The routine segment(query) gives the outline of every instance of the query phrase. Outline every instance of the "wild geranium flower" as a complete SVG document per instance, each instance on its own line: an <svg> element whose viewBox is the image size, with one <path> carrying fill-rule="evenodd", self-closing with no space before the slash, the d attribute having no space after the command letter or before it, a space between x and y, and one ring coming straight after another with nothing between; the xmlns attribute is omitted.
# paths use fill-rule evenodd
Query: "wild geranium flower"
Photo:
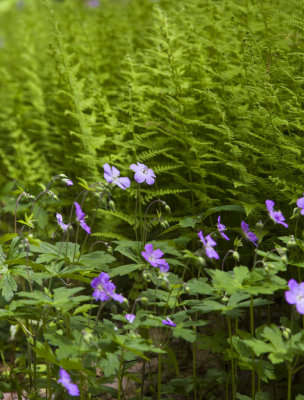
<svg viewBox="0 0 304 400"><path fill-rule="evenodd" d="M304 197L302 197L297 200L297 205L300 209L301 207L301 212L300 212L303 216L304 214ZM303 194L304 196L304 193Z"/></svg>
<svg viewBox="0 0 304 400"><path fill-rule="evenodd" d="M71 380L70 375L62 368L60 368L59 374L60 378L57 382L63 385L67 390L70 396L79 396L79 390L76 384L72 383Z"/></svg>
<svg viewBox="0 0 304 400"><path fill-rule="evenodd" d="M76 217L80 224L80 226L84 229L87 234L91 234L91 230L90 228L86 223L84 219L85 218L85 214L82 210L80 205L76 202L74 202L76 213Z"/></svg>
<svg viewBox="0 0 304 400"><path fill-rule="evenodd" d="M98 7L100 5L99 0L87 0L87 5L92 8Z"/></svg>
<svg viewBox="0 0 304 400"><path fill-rule="evenodd" d="M274 211L273 208L275 204L272 200L266 200L265 202L267 209L269 213L270 218L276 223L281 224L285 227L288 228L288 224L284 223L285 219L281 212L279 211Z"/></svg>
<svg viewBox="0 0 304 400"><path fill-rule="evenodd" d="M142 251L142 255L145 259L147 261L154 267L158 267L161 265L159 264L164 264L166 263L165 259L161 259L164 253L159 249L153 250L153 245L151 244L146 244L145 247L145 251Z"/></svg>
<svg viewBox="0 0 304 400"><path fill-rule="evenodd" d="M120 175L120 171L116 168L114 166L110 167L111 166L107 163L103 165L104 171L104 176L105 180L109 183L112 183L120 188L125 190L130 187L131 182L129 178L127 177L119 177Z"/></svg>
<svg viewBox="0 0 304 400"><path fill-rule="evenodd" d="M91 283L91 287L95 289L93 293L93 297L94 297L96 301L99 300L103 302L109 300L110 298L123 304L124 298L122 295L115 293L116 286L110 280L110 278L108 274L104 272L102 272L99 276L93 279Z"/></svg>
<svg viewBox="0 0 304 400"><path fill-rule="evenodd" d="M64 182L65 182L67 186L72 186L73 185L73 181L69 179L65 179Z"/></svg>
<svg viewBox="0 0 304 400"><path fill-rule="evenodd" d="M125 317L128 321L129 323L133 323L134 319L135 319L135 315L133 314L126 314Z"/></svg>
<svg viewBox="0 0 304 400"><path fill-rule="evenodd" d="M137 165L135 164L130 165L130 169L134 171L135 172L134 179L139 183L143 183L145 180L147 184L152 185L154 182L156 177L152 169L150 169L145 165L141 163L137 162Z"/></svg>
<svg viewBox="0 0 304 400"><path fill-rule="evenodd" d="M257 243L256 243L258 239L256 235L253 232L249 231L249 225L242 221L241 223L241 227L244 233L244 234L248 240L252 242L256 247L257 245Z"/></svg>
<svg viewBox="0 0 304 400"><path fill-rule="evenodd" d="M70 224L67 224L63 223L63 218L61 214L57 213L56 212L56 217L58 225L61 227L64 232L68 229L69 225Z"/></svg>
<svg viewBox="0 0 304 400"><path fill-rule="evenodd" d="M169 265L166 261L162 264L159 264L158 266L160 271L163 273L168 273L169 271Z"/></svg>
<svg viewBox="0 0 304 400"><path fill-rule="evenodd" d="M205 239L203 235L201 230L198 234L198 235L204 246L204 247L207 257L212 258L219 259L219 255L218 254L213 248L217 243L212 239L210 235L207 235Z"/></svg>
<svg viewBox="0 0 304 400"><path fill-rule="evenodd" d="M296 308L297 310L300 314L304 314L304 282L302 282L298 284L296 280L292 279L288 282L288 285L290 290L285 292L285 297L286 301L290 304L296 304Z"/></svg>
<svg viewBox="0 0 304 400"><path fill-rule="evenodd" d="M169 326L176 327L176 325L168 316L166 319L162 320L162 323L165 325Z"/></svg>
<svg viewBox="0 0 304 400"><path fill-rule="evenodd" d="M220 220L221 218L222 217L218 216L217 225L219 232L224 239L229 240L230 240L226 234L225 235L224 230L226 230L226 229L225 225L221 224Z"/></svg>

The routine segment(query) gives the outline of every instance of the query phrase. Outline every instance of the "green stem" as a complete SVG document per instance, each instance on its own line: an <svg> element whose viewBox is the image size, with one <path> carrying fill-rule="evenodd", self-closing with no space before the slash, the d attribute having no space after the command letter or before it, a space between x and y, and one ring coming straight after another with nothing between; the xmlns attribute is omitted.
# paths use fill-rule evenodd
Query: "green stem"
<svg viewBox="0 0 304 400"><path fill-rule="evenodd" d="M194 341L193 344L193 352L192 350L193 358L193 370L194 388L194 400L197 400L197 390L196 373L196 341Z"/></svg>
<svg viewBox="0 0 304 400"><path fill-rule="evenodd" d="M287 396L287 400L291 400L291 391L292 375L292 370L289 366L288 371L288 381Z"/></svg>
<svg viewBox="0 0 304 400"><path fill-rule="evenodd" d="M138 242L137 224L137 214L139 198L139 187L140 187L138 183L137 186L137 191L135 207L134 218L134 226L136 241Z"/></svg>
<svg viewBox="0 0 304 400"><path fill-rule="evenodd" d="M161 390L162 380L161 371L162 367L161 363L162 359L161 358L162 356L159 352L158 357L158 385L157 396L157 400L161 400Z"/></svg>
<svg viewBox="0 0 304 400"><path fill-rule="evenodd" d="M255 400L255 357L253 352L252 359L252 393L251 391L252 400ZM253 295L251 295L250 300L250 327L252 338L254 335L254 322L253 303Z"/></svg>
<svg viewBox="0 0 304 400"><path fill-rule="evenodd" d="M235 380L234 361L233 350L232 337L232 333L231 322L229 318L227 318L228 322L229 337L230 341L231 360L231 372L232 390L232 400L235 400L236 393Z"/></svg>

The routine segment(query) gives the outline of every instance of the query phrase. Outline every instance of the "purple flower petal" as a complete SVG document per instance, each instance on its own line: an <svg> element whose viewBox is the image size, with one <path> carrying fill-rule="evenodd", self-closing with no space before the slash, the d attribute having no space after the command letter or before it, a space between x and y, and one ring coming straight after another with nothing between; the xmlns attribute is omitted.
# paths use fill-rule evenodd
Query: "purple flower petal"
<svg viewBox="0 0 304 400"><path fill-rule="evenodd" d="M210 235L207 235L205 239L203 235L201 230L198 234L198 235L204 246L205 251L208 258L212 258L219 259L219 255L218 254L213 248L217 243L212 239Z"/></svg>
<svg viewBox="0 0 304 400"><path fill-rule="evenodd" d="M241 227L244 233L244 234L248 240L252 242L256 247L257 245L256 241L258 240L257 236L252 232L249 231L249 225L242 221L241 223Z"/></svg>
<svg viewBox="0 0 304 400"><path fill-rule="evenodd" d="M290 291L286 291L285 293L285 297L286 301L290 304L296 304L297 300L297 296L293 293Z"/></svg>
<svg viewBox="0 0 304 400"><path fill-rule="evenodd" d="M165 263L161 264L158 265L159 269L162 273L168 273L169 271L169 265L166 261Z"/></svg>
<svg viewBox="0 0 304 400"><path fill-rule="evenodd" d="M265 202L267 209L269 213L270 218L276 223L281 224L285 227L288 228L288 224L284 223L285 219L281 212L279 211L273 211L273 208L275 204L272 200L266 200Z"/></svg>
<svg viewBox="0 0 304 400"><path fill-rule="evenodd" d="M70 395L73 396L79 396L79 390L76 384L72 383L71 380L70 376L64 369L60 368L59 374L60 378L57 382L62 384L67 390Z"/></svg>
<svg viewBox="0 0 304 400"><path fill-rule="evenodd" d="M131 183L130 179L127 177L121 177L117 179L116 182L115 182L118 187L124 190L125 190L130 187Z"/></svg>
<svg viewBox="0 0 304 400"><path fill-rule="evenodd" d="M165 325L169 326L176 327L176 324L168 317L164 320L162 320L162 323Z"/></svg>
<svg viewBox="0 0 304 400"><path fill-rule="evenodd" d="M80 221L80 226L84 229L87 234L91 234L91 230L89 226L88 226L84 220L82 221Z"/></svg>
<svg viewBox="0 0 304 400"><path fill-rule="evenodd" d="M304 197L302 197L298 199L297 202L297 206L303 209L304 207Z"/></svg>
<svg viewBox="0 0 304 400"><path fill-rule="evenodd" d="M133 323L134 319L135 319L135 315L133 314L126 314L125 317L129 323Z"/></svg>
<svg viewBox="0 0 304 400"><path fill-rule="evenodd" d="M221 224L220 220L221 218L222 217L218 216L218 220L216 221L218 221L217 226L220 233L223 238L229 241L230 240L226 234L224 232L225 228L226 229L225 225Z"/></svg>
<svg viewBox="0 0 304 400"><path fill-rule="evenodd" d="M85 215L85 214L82 210L80 205L76 202L74 202L76 213L76 217L79 222L84 219Z"/></svg>
<svg viewBox="0 0 304 400"><path fill-rule="evenodd" d="M296 280L295 279L291 279L290 281L289 279L288 285L291 291L297 291L298 287L298 284Z"/></svg>
<svg viewBox="0 0 304 400"><path fill-rule="evenodd" d="M68 229L69 225L64 223L63 222L63 218L61 214L57 213L56 212L56 217L58 225L62 228L64 232Z"/></svg>

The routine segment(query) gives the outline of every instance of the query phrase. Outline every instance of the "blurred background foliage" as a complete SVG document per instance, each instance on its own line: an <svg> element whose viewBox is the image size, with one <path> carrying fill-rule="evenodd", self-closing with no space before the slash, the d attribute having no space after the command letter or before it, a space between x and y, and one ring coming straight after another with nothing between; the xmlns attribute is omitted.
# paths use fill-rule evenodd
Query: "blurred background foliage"
<svg viewBox="0 0 304 400"><path fill-rule="evenodd" d="M244 208L243 220L247 215L255 220L265 208L264 200L271 197L285 211L288 203L293 206L303 191L303 54L303 1L215 0L101 0L97 2L78 0L0 0L0 194L2 218L1 229L7 230L15 205L16 196L12 191L20 184L24 190L37 194L37 182L46 183L53 175L64 173L76 181L79 176L91 183L103 180L103 164L107 162L119 168L123 176L133 177L128 165L137 161L143 162L155 171L157 178L155 186L142 188L142 202L147 205L152 199L160 197L169 203L173 212L171 223L185 215L199 215L212 207L224 205L240 205ZM104 223L97 229L101 236L112 238L130 237L131 215L137 188L134 182L129 190L129 201L119 189L115 193L117 214L109 210L98 210L98 219ZM70 205L79 189L75 186L62 194L62 186L56 189L61 202L49 201L54 211ZM225 224L232 227L240 224L233 215Z"/></svg>

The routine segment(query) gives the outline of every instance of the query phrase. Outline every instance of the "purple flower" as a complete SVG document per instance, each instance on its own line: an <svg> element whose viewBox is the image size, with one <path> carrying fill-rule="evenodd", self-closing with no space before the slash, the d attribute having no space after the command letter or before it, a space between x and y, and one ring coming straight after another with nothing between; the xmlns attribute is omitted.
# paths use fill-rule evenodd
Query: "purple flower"
<svg viewBox="0 0 304 400"><path fill-rule="evenodd" d="M225 225L221 224L220 220L221 218L222 217L218 216L218 220L216 221L218 221L217 226L220 233L223 238L227 240L230 240L227 236L223 231L226 229Z"/></svg>
<svg viewBox="0 0 304 400"><path fill-rule="evenodd" d="M288 285L290 290L285 292L285 297L286 301L290 304L296 304L296 308L297 310L300 314L304 314L304 282L301 282L299 285L296 280L292 279L288 282Z"/></svg>
<svg viewBox="0 0 304 400"><path fill-rule="evenodd" d="M135 319L135 315L133 314L126 314L125 317L128 321L129 323L133 323L134 319Z"/></svg>
<svg viewBox="0 0 304 400"><path fill-rule="evenodd" d="M162 320L162 323L165 325L169 326L176 327L176 324L168 317L164 320Z"/></svg>
<svg viewBox="0 0 304 400"><path fill-rule="evenodd" d="M153 245L151 244L146 244L145 247L145 253L143 250L141 254L153 267L159 267L160 264L164 264L167 262L163 259L161 259L164 253L159 249L155 250L153 250Z"/></svg>
<svg viewBox="0 0 304 400"><path fill-rule="evenodd" d="M127 177L119 177L120 175L120 171L113 166L112 167L107 163L103 165L104 169L104 176L105 180L109 183L112 183L125 190L125 189L129 188L131 183L129 178Z"/></svg>
<svg viewBox="0 0 304 400"><path fill-rule="evenodd" d="M71 380L70 375L62 368L60 368L59 374L60 378L57 382L62 384L67 390L70 396L79 396L79 390L76 384L72 383Z"/></svg>
<svg viewBox="0 0 304 400"><path fill-rule="evenodd" d="M169 265L166 261L163 263L158 265L159 269L162 273L168 273L169 271Z"/></svg>
<svg viewBox="0 0 304 400"><path fill-rule="evenodd" d="M210 235L207 235L205 239L203 235L201 230L198 234L198 235L204 246L207 257L212 258L219 259L219 255L218 254L213 248L217 243L212 239Z"/></svg>
<svg viewBox="0 0 304 400"><path fill-rule="evenodd" d="M147 184L152 185L154 182L156 177L152 169L150 169L145 165L138 162L137 161L137 165L135 164L130 165L130 169L134 171L135 172L134 179L139 183L143 183L145 180Z"/></svg>
<svg viewBox="0 0 304 400"><path fill-rule="evenodd" d="M265 202L267 209L269 213L270 218L276 223L281 224L285 227L288 228L288 224L282 221L286 220L280 211L273 211L273 208L275 204L272 200L266 200Z"/></svg>
<svg viewBox="0 0 304 400"><path fill-rule="evenodd" d="M65 179L64 182L65 182L67 186L72 186L73 185L73 181L69 179Z"/></svg>
<svg viewBox="0 0 304 400"><path fill-rule="evenodd" d="M252 232L249 231L249 225L242 221L241 223L241 227L247 239L252 242L256 247L257 245L256 241L258 240L257 236Z"/></svg>
<svg viewBox="0 0 304 400"><path fill-rule="evenodd" d="M302 197L297 200L297 205L300 209L301 207L301 212L300 212L303 216L304 214L304 197ZM303 194L304 196L304 193Z"/></svg>
<svg viewBox="0 0 304 400"><path fill-rule="evenodd" d="M92 8L98 7L100 5L99 0L88 0L87 3L88 6Z"/></svg>
<svg viewBox="0 0 304 400"><path fill-rule="evenodd" d="M76 213L76 217L79 222L81 227L84 229L87 234L91 234L91 230L89 226L86 223L84 219L85 218L85 214L82 210L80 206L77 202L74 202Z"/></svg>
<svg viewBox="0 0 304 400"><path fill-rule="evenodd" d="M61 214L57 213L56 212L56 217L58 225L62 228L64 232L68 229L69 225L70 224L64 224L63 222L63 218Z"/></svg>
<svg viewBox="0 0 304 400"><path fill-rule="evenodd" d="M122 295L114 293L114 292L116 288L114 284L110 280L110 278L108 274L104 272L102 272L99 276L93 279L91 283L91 287L95 289L93 293L93 298L94 296L95 300L106 301L110 299L110 298L123 304L124 298Z"/></svg>

